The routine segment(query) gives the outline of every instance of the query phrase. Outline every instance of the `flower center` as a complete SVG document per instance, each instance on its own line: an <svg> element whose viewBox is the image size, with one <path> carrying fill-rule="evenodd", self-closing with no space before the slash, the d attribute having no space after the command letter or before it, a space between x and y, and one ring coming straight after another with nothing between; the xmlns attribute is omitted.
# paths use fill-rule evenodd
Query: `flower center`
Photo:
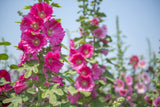
<svg viewBox="0 0 160 107"><path fill-rule="evenodd" d="M86 71L84 71L80 72L84 75L86 75Z"/></svg>
<svg viewBox="0 0 160 107"><path fill-rule="evenodd" d="M84 50L84 54L86 55L90 52L88 50Z"/></svg>
<svg viewBox="0 0 160 107"><path fill-rule="evenodd" d="M38 23L34 22L32 25L32 28L35 30L37 30L39 27Z"/></svg>
<svg viewBox="0 0 160 107"><path fill-rule="evenodd" d="M40 44L40 41L37 37L34 41L34 45L37 46L41 45Z"/></svg>
<svg viewBox="0 0 160 107"><path fill-rule="evenodd" d="M78 65L82 63L82 60L78 59L76 62Z"/></svg>
<svg viewBox="0 0 160 107"><path fill-rule="evenodd" d="M44 18L45 18L46 14L43 12L39 12L38 16L39 14L39 17Z"/></svg>
<svg viewBox="0 0 160 107"><path fill-rule="evenodd" d="M120 87L123 85L120 83L117 84L119 88Z"/></svg>
<svg viewBox="0 0 160 107"><path fill-rule="evenodd" d="M82 85L85 86L89 85L88 84L87 81L83 80L85 81L82 81Z"/></svg>
<svg viewBox="0 0 160 107"><path fill-rule="evenodd" d="M52 33L52 30L51 29L47 29L47 33L50 37Z"/></svg>

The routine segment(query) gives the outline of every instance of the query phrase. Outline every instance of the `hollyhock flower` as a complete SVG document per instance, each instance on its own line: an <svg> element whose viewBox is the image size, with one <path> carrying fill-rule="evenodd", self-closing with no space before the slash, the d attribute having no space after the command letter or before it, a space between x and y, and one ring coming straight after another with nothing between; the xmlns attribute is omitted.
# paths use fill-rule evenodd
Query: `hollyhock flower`
<svg viewBox="0 0 160 107"><path fill-rule="evenodd" d="M141 75L141 77L144 83L147 84L150 82L150 77L148 73L147 72L143 72Z"/></svg>
<svg viewBox="0 0 160 107"><path fill-rule="evenodd" d="M2 69L1 71L0 69L0 78L4 78L6 81L11 82L11 78L10 75L6 70ZM5 84L1 86L0 87L0 95L3 90L7 91L12 88L10 85L10 83L6 84Z"/></svg>
<svg viewBox="0 0 160 107"><path fill-rule="evenodd" d="M70 48L69 57L70 57L74 54L78 52L75 48L75 44L73 40L70 40L69 47Z"/></svg>
<svg viewBox="0 0 160 107"><path fill-rule="evenodd" d="M44 27L43 32L49 40L52 45L57 45L61 43L65 35L65 31L63 29L61 25L61 23L60 23L54 19L50 19L52 20L46 22L44 25Z"/></svg>
<svg viewBox="0 0 160 107"><path fill-rule="evenodd" d="M74 63L70 66L76 70L80 69L82 67L86 64L86 61L82 55L83 54L77 53L75 54L71 57L69 59L70 62L72 63Z"/></svg>
<svg viewBox="0 0 160 107"><path fill-rule="evenodd" d="M93 31L93 35L98 38L103 39L106 37L107 33L107 28L104 24L102 27L98 28Z"/></svg>
<svg viewBox="0 0 160 107"><path fill-rule="evenodd" d="M58 73L61 68L62 68L63 64L63 63L60 62L60 52L58 51L54 51L56 52L48 52L46 56L45 57L45 66L46 66L53 72L54 72Z"/></svg>
<svg viewBox="0 0 160 107"><path fill-rule="evenodd" d="M96 90L98 87L99 86L95 86L91 92L91 96L92 98L96 98L97 97L97 93Z"/></svg>
<svg viewBox="0 0 160 107"><path fill-rule="evenodd" d="M119 90L119 94L124 97L127 95L127 90L122 88Z"/></svg>
<svg viewBox="0 0 160 107"><path fill-rule="evenodd" d="M128 95L131 96L132 96L133 89L132 86L128 86Z"/></svg>
<svg viewBox="0 0 160 107"><path fill-rule="evenodd" d="M92 91L95 85L95 84L93 80L90 76L85 77L81 76L78 76L76 80L75 87L78 89L76 90L83 91Z"/></svg>
<svg viewBox="0 0 160 107"><path fill-rule="evenodd" d="M150 100L149 96L146 95L144 98L147 102L152 104L152 100Z"/></svg>
<svg viewBox="0 0 160 107"><path fill-rule="evenodd" d="M50 84L47 80L43 85L48 87L52 84L51 83Z"/></svg>
<svg viewBox="0 0 160 107"><path fill-rule="evenodd" d="M153 101L153 105L156 107L160 107L160 96L154 99L156 100Z"/></svg>
<svg viewBox="0 0 160 107"><path fill-rule="evenodd" d="M139 60L137 56L132 56L130 59L129 64L132 64L134 68L137 68Z"/></svg>
<svg viewBox="0 0 160 107"><path fill-rule="evenodd" d="M84 65L85 66L83 66L79 69L76 71L82 75L80 76L90 76L92 72L90 68Z"/></svg>
<svg viewBox="0 0 160 107"><path fill-rule="evenodd" d="M32 56L27 59L27 61L36 60L34 61L39 62L39 58L35 55Z"/></svg>
<svg viewBox="0 0 160 107"><path fill-rule="evenodd" d="M32 77L32 80L37 80L35 81L39 82L39 77L37 75L34 77Z"/></svg>
<svg viewBox="0 0 160 107"><path fill-rule="evenodd" d="M93 54L94 48L91 44L86 44L88 43L84 44L83 45L79 47L78 51L85 57L87 58L91 58Z"/></svg>
<svg viewBox="0 0 160 107"><path fill-rule="evenodd" d="M133 98L131 96L127 96L127 100L129 101Z"/></svg>
<svg viewBox="0 0 160 107"><path fill-rule="evenodd" d="M51 45L50 44L51 48L51 49L54 53L54 51L58 51L61 52L61 46L59 45L53 45L55 46Z"/></svg>
<svg viewBox="0 0 160 107"><path fill-rule="evenodd" d="M98 64L94 63L96 64L92 64L92 76L93 80L95 80L99 79L100 73L101 75L101 70L98 66Z"/></svg>
<svg viewBox="0 0 160 107"><path fill-rule="evenodd" d="M105 98L107 103L109 103L110 99L111 99L111 95L110 94L106 94Z"/></svg>
<svg viewBox="0 0 160 107"><path fill-rule="evenodd" d="M142 60L140 60L138 64L139 67L141 68L145 68L146 66L146 62Z"/></svg>
<svg viewBox="0 0 160 107"><path fill-rule="evenodd" d="M19 94L27 89L28 89L28 87L27 83L23 82L15 82L15 86L14 89L16 94Z"/></svg>
<svg viewBox="0 0 160 107"><path fill-rule="evenodd" d="M143 83L136 83L135 85L135 89L137 89L137 92L140 94L144 94L146 90L146 88Z"/></svg>
<svg viewBox="0 0 160 107"><path fill-rule="evenodd" d="M35 17L45 20L45 21L50 19L52 16L53 11L51 6L48 4L44 2L39 2L41 3L37 3L32 6L30 10L30 13L34 15Z"/></svg>
<svg viewBox="0 0 160 107"><path fill-rule="evenodd" d="M129 76L125 77L125 79L127 86L131 86L133 83L132 77L128 75Z"/></svg>
<svg viewBox="0 0 160 107"><path fill-rule="evenodd" d="M103 55L107 56L109 51L107 49L103 49L101 50L102 54L105 54Z"/></svg>
<svg viewBox="0 0 160 107"><path fill-rule="evenodd" d="M62 78L58 76L54 77L50 80L55 83L61 83L57 86L60 87L64 85L63 82L63 78Z"/></svg>
<svg viewBox="0 0 160 107"><path fill-rule="evenodd" d="M99 19L96 17L94 17L91 21L90 19L91 25L93 25L98 26L99 24Z"/></svg>
<svg viewBox="0 0 160 107"><path fill-rule="evenodd" d="M119 90L124 88L124 84L123 80L118 79L113 83L117 86L115 86L115 91L117 92L121 91Z"/></svg>
<svg viewBox="0 0 160 107"><path fill-rule="evenodd" d="M44 35L43 34L39 34L33 35L33 34L29 32L26 32L22 34L22 38L21 41L23 45L24 48L25 46L25 48L24 52L29 53L34 55L35 54L42 50L42 47L46 45L47 45L47 41Z"/></svg>
<svg viewBox="0 0 160 107"><path fill-rule="evenodd" d="M43 20L39 19L40 18L36 18L31 14L30 13L26 15L25 14L22 20L22 23L20 24L20 28L22 32L30 32L39 33L43 28Z"/></svg>
<svg viewBox="0 0 160 107"><path fill-rule="evenodd" d="M100 40L105 44L108 44L109 42L109 41L102 39L104 40Z"/></svg>
<svg viewBox="0 0 160 107"><path fill-rule="evenodd" d="M79 92L73 95L71 95L69 91L67 91L68 95L67 96L68 100L72 103L70 104L74 104L78 102L77 101L81 98L81 93Z"/></svg>

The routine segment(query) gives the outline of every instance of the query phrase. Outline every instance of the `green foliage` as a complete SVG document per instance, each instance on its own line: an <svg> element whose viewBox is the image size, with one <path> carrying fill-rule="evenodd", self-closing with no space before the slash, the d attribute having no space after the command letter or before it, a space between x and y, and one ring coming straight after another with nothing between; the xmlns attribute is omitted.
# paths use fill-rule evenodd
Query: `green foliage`
<svg viewBox="0 0 160 107"><path fill-rule="evenodd" d="M60 8L61 6L60 7L59 3L53 3L55 2L51 3L51 4L52 7L56 7Z"/></svg>
<svg viewBox="0 0 160 107"><path fill-rule="evenodd" d="M30 9L32 5L27 5L29 6L26 6L22 9Z"/></svg>
<svg viewBox="0 0 160 107"><path fill-rule="evenodd" d="M11 83L7 81L3 78L0 78L0 86L2 86L6 84Z"/></svg>
<svg viewBox="0 0 160 107"><path fill-rule="evenodd" d="M0 55L0 60L7 60L9 56L7 54L3 53L1 54Z"/></svg>
<svg viewBox="0 0 160 107"><path fill-rule="evenodd" d="M8 46L12 44L9 42L0 42L0 45L5 45Z"/></svg>

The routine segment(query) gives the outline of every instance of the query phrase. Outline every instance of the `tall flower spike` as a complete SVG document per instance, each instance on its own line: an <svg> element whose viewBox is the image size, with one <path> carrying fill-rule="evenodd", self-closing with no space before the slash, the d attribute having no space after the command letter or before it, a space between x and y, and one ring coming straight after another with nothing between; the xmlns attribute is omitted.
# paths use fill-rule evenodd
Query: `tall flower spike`
<svg viewBox="0 0 160 107"><path fill-rule="evenodd" d="M102 27L98 28L93 31L93 35L98 38L103 39L106 37L107 33L107 28L104 24Z"/></svg>
<svg viewBox="0 0 160 107"><path fill-rule="evenodd" d="M52 45L57 45L61 43L65 35L65 31L63 29L61 25L61 23L60 23L54 19L50 19L52 20L46 22L44 25L44 27L43 32L49 40Z"/></svg>

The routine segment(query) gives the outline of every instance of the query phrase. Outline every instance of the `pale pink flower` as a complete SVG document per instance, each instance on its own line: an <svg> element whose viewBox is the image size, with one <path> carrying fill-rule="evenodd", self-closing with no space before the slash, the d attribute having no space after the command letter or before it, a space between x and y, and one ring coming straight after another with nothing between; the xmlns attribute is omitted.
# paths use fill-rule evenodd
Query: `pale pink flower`
<svg viewBox="0 0 160 107"><path fill-rule="evenodd" d="M141 75L141 77L143 81L144 84L149 84L150 80L150 77L148 73L147 72L143 72Z"/></svg>
<svg viewBox="0 0 160 107"><path fill-rule="evenodd" d="M93 25L98 26L99 24L99 19L96 17L94 17L91 21L90 19L91 25Z"/></svg>
<svg viewBox="0 0 160 107"><path fill-rule="evenodd" d="M132 86L128 86L128 95L131 96L132 96L133 89Z"/></svg>
<svg viewBox="0 0 160 107"><path fill-rule="evenodd" d="M133 83L132 77L128 75L128 76L125 77L125 81L127 85L127 86L131 86Z"/></svg>
<svg viewBox="0 0 160 107"><path fill-rule="evenodd" d="M75 54L71 57L69 57L69 61L72 63L71 66L73 68L76 70L78 70L79 69L85 65L86 65L86 61L82 55L83 54L77 53Z"/></svg>
<svg viewBox="0 0 160 107"><path fill-rule="evenodd" d="M99 68L97 63L93 63L95 64L92 64L92 76L93 80L95 80L99 79L99 77L101 73L101 69Z"/></svg>
<svg viewBox="0 0 160 107"><path fill-rule="evenodd" d="M155 107L160 107L160 96L158 96L158 97L154 99L153 104Z"/></svg>
<svg viewBox="0 0 160 107"><path fill-rule="evenodd" d="M85 65L83 66L79 69L76 71L82 75L80 76L90 76L92 73L91 69Z"/></svg>
<svg viewBox="0 0 160 107"><path fill-rule="evenodd" d="M152 105L152 100L148 97L150 96L145 95L144 99L149 103L151 103Z"/></svg>
<svg viewBox="0 0 160 107"><path fill-rule="evenodd" d="M133 98L131 96L127 96L127 100L129 101Z"/></svg>
<svg viewBox="0 0 160 107"><path fill-rule="evenodd" d="M64 85L63 82L63 78L62 78L58 76L51 78L51 81L55 83L61 83L57 86L60 87Z"/></svg>
<svg viewBox="0 0 160 107"><path fill-rule="evenodd" d="M78 52L80 52L83 56L87 58L91 58L93 54L94 48L91 44L86 44L88 43L84 44L83 45L79 47Z"/></svg>
<svg viewBox="0 0 160 107"><path fill-rule="evenodd" d="M43 20L39 19L40 18L36 18L31 14L30 13L26 15L25 14L22 20L22 23L20 24L20 28L22 32L30 32L39 33L43 28Z"/></svg>
<svg viewBox="0 0 160 107"><path fill-rule="evenodd" d="M50 19L52 20L46 22L45 24L44 22L44 27L43 32L49 40L52 45L57 45L61 43L65 35L65 31L63 29L61 25L61 23L60 23L54 19Z"/></svg>
<svg viewBox="0 0 160 107"><path fill-rule="evenodd" d="M77 101L81 98L81 93L79 92L73 95L71 95L69 91L67 91L68 95L67 96L68 100L72 103L70 104L74 104L78 102Z"/></svg>
<svg viewBox="0 0 160 107"><path fill-rule="evenodd" d="M137 89L137 92L140 94L144 94L146 90L146 88L144 84L142 83L136 83L135 85L135 89Z"/></svg>
<svg viewBox="0 0 160 107"><path fill-rule="evenodd" d="M70 52L69 53L69 57L70 57L74 54L78 52L75 48L75 44L73 40L71 39L69 44Z"/></svg>
<svg viewBox="0 0 160 107"><path fill-rule="evenodd" d="M93 35L98 38L103 39L106 37L107 33L107 29L105 25L101 26L103 27L98 28L93 31Z"/></svg>
<svg viewBox="0 0 160 107"><path fill-rule="evenodd" d="M85 77L81 76L78 76L76 80L75 87L78 89L76 90L83 91L92 91L95 85L95 84L93 80L90 76Z"/></svg>
<svg viewBox="0 0 160 107"><path fill-rule="evenodd" d="M105 98L107 103L109 103L110 99L111 99L111 95L110 94L106 94Z"/></svg>
<svg viewBox="0 0 160 107"><path fill-rule="evenodd" d="M101 50L102 54L105 54L103 55L107 56L109 51L107 49L103 49Z"/></svg>
<svg viewBox="0 0 160 107"><path fill-rule="evenodd" d="M121 91L119 90L124 88L124 84L123 80L118 79L113 83L117 86L115 86L115 91L117 92Z"/></svg>
<svg viewBox="0 0 160 107"><path fill-rule="evenodd" d="M60 52L58 51L54 51L56 52L48 52L46 56L45 57L45 65L53 72L54 72L58 73L62 67L63 65L64 64L60 62Z"/></svg>
<svg viewBox="0 0 160 107"><path fill-rule="evenodd" d="M141 60L139 60L138 65L140 68L145 68L147 64L146 63L145 61Z"/></svg>
<svg viewBox="0 0 160 107"><path fill-rule="evenodd" d="M135 68L137 68L139 60L137 56L135 56L135 55L131 57L129 63L130 64Z"/></svg>
<svg viewBox="0 0 160 107"><path fill-rule="evenodd" d="M123 88L122 88L119 90L119 94L124 97L127 95L127 90Z"/></svg>
<svg viewBox="0 0 160 107"><path fill-rule="evenodd" d="M42 19L46 21L50 19L52 16L53 11L51 6L48 4L44 2L39 2L41 3L37 3L32 6L30 10L30 13L34 15L34 17L36 17Z"/></svg>

